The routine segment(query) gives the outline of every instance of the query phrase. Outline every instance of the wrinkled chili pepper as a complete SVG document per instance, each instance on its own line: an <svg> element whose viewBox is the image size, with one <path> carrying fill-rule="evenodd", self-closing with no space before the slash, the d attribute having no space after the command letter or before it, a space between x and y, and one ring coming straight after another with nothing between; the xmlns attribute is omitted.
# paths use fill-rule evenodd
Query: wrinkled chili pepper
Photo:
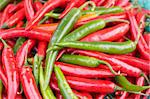
<svg viewBox="0 0 150 99"><path fill-rule="evenodd" d="M23 66L20 71L20 78L21 82L25 95L28 99L42 99L42 98L38 90L38 86L37 88L36 83L34 77L32 73L32 69L31 68L27 66Z"/></svg>

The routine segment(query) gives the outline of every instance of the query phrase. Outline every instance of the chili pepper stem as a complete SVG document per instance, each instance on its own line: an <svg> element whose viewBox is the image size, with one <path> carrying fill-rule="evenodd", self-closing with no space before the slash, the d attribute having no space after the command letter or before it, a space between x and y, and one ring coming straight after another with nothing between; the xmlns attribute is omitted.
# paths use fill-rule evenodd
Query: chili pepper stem
<svg viewBox="0 0 150 99"><path fill-rule="evenodd" d="M6 42L0 37L0 39L4 45L5 48L9 47L8 46Z"/></svg>
<svg viewBox="0 0 150 99"><path fill-rule="evenodd" d="M83 5L79 7L79 9L83 9L84 8L88 5L90 5L88 4L92 5L91 11L94 11L96 7L95 3L92 1L87 1L87 2L83 4Z"/></svg>

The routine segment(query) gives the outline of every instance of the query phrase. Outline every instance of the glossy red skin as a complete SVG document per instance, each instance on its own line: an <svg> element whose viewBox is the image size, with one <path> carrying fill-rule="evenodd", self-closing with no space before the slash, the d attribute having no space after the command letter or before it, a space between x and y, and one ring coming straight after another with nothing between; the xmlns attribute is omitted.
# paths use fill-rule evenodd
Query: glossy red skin
<svg viewBox="0 0 150 99"><path fill-rule="evenodd" d="M80 26L85 24L93 20L102 19L106 20L111 19L127 19L127 17L125 13L123 12L121 13L113 14L109 14L101 15L97 17L91 18L88 20L82 21L77 23L76 26Z"/></svg>
<svg viewBox="0 0 150 99"><path fill-rule="evenodd" d="M71 0L67 5L64 11L63 11L59 17L60 19L64 17L73 7L80 7L84 2L85 4L86 0Z"/></svg>
<svg viewBox="0 0 150 99"><path fill-rule="evenodd" d="M140 54L144 59L149 60L150 60L150 53L148 52L150 52L147 44L142 35L141 35L137 45L137 48L140 53ZM135 17L131 11L127 11L127 15L130 21L130 29L132 36L133 39L135 40L137 38L138 32L137 31L138 25L136 20Z"/></svg>
<svg viewBox="0 0 150 99"><path fill-rule="evenodd" d="M7 38L6 43L12 48L13 48L16 42L14 40L8 39Z"/></svg>
<svg viewBox="0 0 150 99"><path fill-rule="evenodd" d="M0 52L3 48L3 44L4 43L0 42Z"/></svg>
<svg viewBox="0 0 150 99"><path fill-rule="evenodd" d="M8 83L8 87L6 88L8 88L7 93L7 99L16 99L17 92L19 87L19 78L18 71L16 67L16 63L12 48L11 48L8 46L4 48L2 52L2 63L4 67L4 71L5 71Z"/></svg>
<svg viewBox="0 0 150 99"><path fill-rule="evenodd" d="M29 21L34 17L35 13L33 7L33 0L24 0L24 2L25 14L28 21Z"/></svg>
<svg viewBox="0 0 150 99"><path fill-rule="evenodd" d="M42 98L39 91L37 85L36 87L36 83L34 77L32 73L32 69L28 66L23 66L21 69L20 78L23 89L24 92L27 99L42 99Z"/></svg>
<svg viewBox="0 0 150 99"><path fill-rule="evenodd" d="M97 68L106 70L110 70L106 65L100 64ZM113 65L111 65L113 69L113 70L118 71L121 69L121 66Z"/></svg>
<svg viewBox="0 0 150 99"><path fill-rule="evenodd" d="M25 24L23 23L25 22L21 21L17 23L16 28L19 28L23 26Z"/></svg>
<svg viewBox="0 0 150 99"><path fill-rule="evenodd" d="M130 1L128 0L117 0L116 4L115 5L115 6L119 6L122 7L126 5L128 5L126 4Z"/></svg>
<svg viewBox="0 0 150 99"><path fill-rule="evenodd" d="M26 58L28 53L30 53L31 49L35 46L36 42L35 40L31 39L28 40L22 44L22 45L18 50L16 54L16 61L17 67L18 69L23 68L21 67L25 64L25 60Z"/></svg>
<svg viewBox="0 0 150 99"><path fill-rule="evenodd" d="M42 30L40 30L34 29L30 31L26 31L25 29L21 28L14 28L6 30L5 30L1 32L0 33L0 37L4 39L8 39L18 37L27 37L33 39L42 40L40 41L45 41L49 42L50 39L52 35L53 34Z"/></svg>
<svg viewBox="0 0 150 99"><path fill-rule="evenodd" d="M35 10L35 11L39 11L43 6L41 2L39 1L35 1L33 5L33 6Z"/></svg>
<svg viewBox="0 0 150 99"><path fill-rule="evenodd" d="M143 35L143 36L145 40L149 47L150 49L150 33L146 34Z"/></svg>
<svg viewBox="0 0 150 99"><path fill-rule="evenodd" d="M80 50L76 50L76 52L75 53L88 56L98 58L98 59L106 61L112 65L121 66L120 71L127 74L128 76L135 77L139 77L141 74L142 73L140 69L132 66L133 65L130 65L124 62L114 58L110 55L98 52L92 51Z"/></svg>
<svg viewBox="0 0 150 99"><path fill-rule="evenodd" d="M121 23L117 25L112 27L97 31L97 32L92 33L80 40L81 41L93 42L94 41L98 42L101 41L114 41L119 39L123 37L129 30L129 24L123 23Z"/></svg>
<svg viewBox="0 0 150 99"><path fill-rule="evenodd" d="M24 0L21 1L21 2L16 5L11 9L10 8L9 13L15 12L23 8L24 6Z"/></svg>
<svg viewBox="0 0 150 99"><path fill-rule="evenodd" d="M0 79L2 80L4 87L5 85L6 91L8 88L7 89L8 86L7 78L4 71L2 67L2 65L0 65Z"/></svg>
<svg viewBox="0 0 150 99"><path fill-rule="evenodd" d="M138 58L130 56L122 55L112 55L112 57L122 61L128 64L136 67L141 69L146 72L150 72L150 68L149 61Z"/></svg>
<svg viewBox="0 0 150 99"><path fill-rule="evenodd" d="M72 76L80 77L87 78L102 78L113 77L116 75L112 74L109 70L107 70L96 68L84 67L76 65L69 64L60 62L55 62L55 65L61 68L61 69L65 75Z"/></svg>
<svg viewBox="0 0 150 99"><path fill-rule="evenodd" d="M140 26L141 33L143 33L145 26L145 21L146 17L144 12L140 11L138 13L137 11L136 18L138 26Z"/></svg>
<svg viewBox="0 0 150 99"><path fill-rule="evenodd" d="M113 82L105 80L98 80L90 79L75 77L70 76L66 76L66 78L68 82L71 87L71 88L82 91L91 92L106 93L110 93L114 92L115 88L115 84Z"/></svg>
<svg viewBox="0 0 150 99"><path fill-rule="evenodd" d="M31 19L27 25L26 30L28 30L32 28L33 26L37 25L40 20L44 17L45 13L47 13L54 9L62 4L62 5L66 3L68 0L58 0L52 1L54 0L49 0L49 1L45 3L41 9L36 13L32 20Z"/></svg>
<svg viewBox="0 0 150 99"><path fill-rule="evenodd" d="M39 56L43 58L46 56L46 52L48 43L43 41L39 41L38 46L38 56Z"/></svg>
<svg viewBox="0 0 150 99"><path fill-rule="evenodd" d="M10 13L8 12L15 6L13 4L9 4L8 7L7 5L3 12L1 18L0 23L0 27L3 25L6 20L10 17Z"/></svg>
<svg viewBox="0 0 150 99"><path fill-rule="evenodd" d="M96 99L105 99L103 98L107 95L103 94L97 94L95 98Z"/></svg>

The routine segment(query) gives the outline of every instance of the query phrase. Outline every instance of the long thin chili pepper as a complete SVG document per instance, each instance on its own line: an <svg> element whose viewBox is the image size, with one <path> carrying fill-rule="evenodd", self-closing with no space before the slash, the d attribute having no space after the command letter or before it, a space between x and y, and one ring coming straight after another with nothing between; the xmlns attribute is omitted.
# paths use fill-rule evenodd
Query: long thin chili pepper
<svg viewBox="0 0 150 99"><path fill-rule="evenodd" d="M35 13L33 7L33 0L24 0L24 2L25 14L28 21L29 21L34 17Z"/></svg>
<svg viewBox="0 0 150 99"><path fill-rule="evenodd" d="M25 95L28 99L42 99L42 98L38 90L38 86L37 88L36 83L33 75L32 72L31 68L27 66L23 66L21 69L20 74L20 78L21 82Z"/></svg>
<svg viewBox="0 0 150 99"><path fill-rule="evenodd" d="M16 28L19 28L23 26L25 24L23 23L25 22L21 21L17 23Z"/></svg>
<svg viewBox="0 0 150 99"><path fill-rule="evenodd" d="M76 95L72 92L72 90L66 80L60 68L56 66L54 68L54 72L55 72L58 83L58 88L59 86L60 91L64 98L69 99L78 99Z"/></svg>
<svg viewBox="0 0 150 99"><path fill-rule="evenodd" d="M8 82L7 80L8 84L8 88L7 86L8 90L7 97L9 99L16 99L17 92L19 87L19 77L17 68L16 64L15 59L12 48L5 43L6 42L1 39L4 45L4 48L2 54L2 61L6 75Z"/></svg>
<svg viewBox="0 0 150 99"><path fill-rule="evenodd" d="M76 65L69 64L60 62L55 62L55 66L56 65L61 68L61 69L65 75L72 76L80 77L89 78L103 78L110 77L114 77L115 75L108 70L101 69L99 68L95 68L83 67Z"/></svg>
<svg viewBox="0 0 150 99"><path fill-rule="evenodd" d="M8 4L9 3L13 0L1 0L0 3L0 11L4 9L6 5L7 7Z"/></svg>
<svg viewBox="0 0 150 99"><path fill-rule="evenodd" d="M150 49L150 40L149 42L150 37L150 33L148 34L144 34L144 38Z"/></svg>
<svg viewBox="0 0 150 99"><path fill-rule="evenodd" d="M80 9L74 8L62 19L62 20L55 31L53 36L51 40L50 39L49 47L54 46L55 41L56 42L60 42L61 39L72 30L74 24L78 19L80 17L80 13L81 13ZM56 57L58 53L58 51L52 51L48 53L47 53L46 58L46 62L45 77L45 81L44 88L45 90L48 85L50 80L50 78L53 68Z"/></svg>
<svg viewBox="0 0 150 99"><path fill-rule="evenodd" d="M44 15L52 10L57 7L61 5L62 3L62 5L66 3L68 0L57 0L53 1L51 0L47 2L46 1L46 5L45 3L44 5L36 14L32 20L31 19L27 25L26 30L29 30L30 29L37 24L38 24L38 23L43 16L44 18Z"/></svg>
<svg viewBox="0 0 150 99"><path fill-rule="evenodd" d="M40 90L44 99L56 99L52 91L49 86L45 89L47 90L43 90L44 81L44 77L43 68L41 64L38 65L40 65L39 70L40 71L39 74L39 78Z"/></svg>
<svg viewBox="0 0 150 99"><path fill-rule="evenodd" d="M21 9L18 11L5 22L1 27L2 28L9 28L13 26L18 23L18 22L23 20L25 16L24 9L23 7L22 9Z"/></svg>
<svg viewBox="0 0 150 99"><path fill-rule="evenodd" d="M98 41L96 42L101 41L113 41L117 40L122 37L128 32L129 28L129 24L125 23L121 23L117 25L112 27L101 30L94 33L90 34L79 41L89 41L87 42Z"/></svg>
<svg viewBox="0 0 150 99"><path fill-rule="evenodd" d="M20 2L11 9L9 11L10 13L15 12L23 8L24 6L24 1L22 1Z"/></svg>
<svg viewBox="0 0 150 99"><path fill-rule="evenodd" d="M39 11L43 6L41 2L39 1L35 1L33 5L34 9L37 11Z"/></svg>

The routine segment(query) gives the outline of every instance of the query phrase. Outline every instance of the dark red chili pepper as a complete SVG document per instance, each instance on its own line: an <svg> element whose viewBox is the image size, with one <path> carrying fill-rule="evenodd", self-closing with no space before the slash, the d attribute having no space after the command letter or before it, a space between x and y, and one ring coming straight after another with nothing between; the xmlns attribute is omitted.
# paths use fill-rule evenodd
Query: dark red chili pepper
<svg viewBox="0 0 150 99"><path fill-rule="evenodd" d="M28 99L42 99L41 95L40 94L37 85L36 87L36 83L33 75L32 72L31 68L27 66L24 66L22 67L20 73L21 71L20 78L21 82L25 95Z"/></svg>
<svg viewBox="0 0 150 99"><path fill-rule="evenodd" d="M107 14L96 17L95 18L91 18L88 20L83 21L76 23L76 26L80 26L89 22L90 21L100 19L108 20L109 19L127 19L127 17L125 13L123 12L121 13L111 14Z"/></svg>
<svg viewBox="0 0 150 99"><path fill-rule="evenodd" d="M41 41L40 41L38 45L38 56L42 58L43 60L46 54L47 44L48 46L47 42Z"/></svg>
<svg viewBox="0 0 150 99"><path fill-rule="evenodd" d="M3 25L6 20L10 17L10 13L8 12L15 6L13 4L9 4L4 10L1 17L0 23L0 27Z"/></svg>
<svg viewBox="0 0 150 99"><path fill-rule="evenodd" d="M95 98L96 99L105 99L103 98L107 95L103 94L97 94Z"/></svg>
<svg viewBox="0 0 150 99"><path fill-rule="evenodd" d="M23 23L25 22L21 21L17 23L16 28L19 28L23 26L25 24Z"/></svg>
<svg viewBox="0 0 150 99"><path fill-rule="evenodd" d="M42 19L45 14L46 13L50 12L50 11L59 6L64 4L69 0L58 0L52 1L54 0L49 0L49 1L45 3L43 7L38 11L32 20L31 19L27 25L26 30L27 30L31 29L34 25L38 24L38 22Z"/></svg>
<svg viewBox="0 0 150 99"><path fill-rule="evenodd" d="M107 70L111 70L105 65L100 64L97 68ZM120 70L121 66L115 65L111 65L113 69L113 70L118 71Z"/></svg>
<svg viewBox="0 0 150 99"><path fill-rule="evenodd" d="M15 41L10 39L7 39L6 41L8 45L12 48L14 47L15 43Z"/></svg>
<svg viewBox="0 0 150 99"><path fill-rule="evenodd" d="M9 28L13 26L18 23L18 22L23 20L25 16L24 8L22 8L22 9L18 11L5 22L1 27L2 28Z"/></svg>
<svg viewBox="0 0 150 99"><path fill-rule="evenodd" d="M20 69L25 63L25 61L27 53L30 53L31 50L34 46L36 42L35 40L30 39L28 40L22 44L22 45L18 50L16 54L16 60L17 68Z"/></svg>
<svg viewBox="0 0 150 99"><path fill-rule="evenodd" d="M9 13L15 12L23 8L24 6L24 0L23 0L20 2L11 9L10 8Z"/></svg>
<svg viewBox="0 0 150 99"><path fill-rule="evenodd" d="M122 61L126 63L136 67L142 69L143 71L150 72L150 68L149 61L138 58L130 56L122 55L113 55L112 57Z"/></svg>
<svg viewBox="0 0 150 99"><path fill-rule="evenodd" d="M78 77L91 78L102 78L109 77L113 77L116 76L109 71L110 70L105 70L98 68L94 68L84 67L76 65L69 64L60 62L55 62L55 65L61 68L61 69L65 75L74 76Z"/></svg>
<svg viewBox="0 0 150 99"><path fill-rule="evenodd" d="M7 78L4 71L2 67L2 65L0 65L0 79L2 80L4 87L5 85L6 91L8 89L8 85Z"/></svg>
<svg viewBox="0 0 150 99"><path fill-rule="evenodd" d="M119 6L122 7L126 5L128 5L126 4L130 1L128 0L117 0L116 4L115 5L115 6Z"/></svg>
<svg viewBox="0 0 150 99"><path fill-rule="evenodd" d="M135 67L133 67L133 66L126 63L117 59L111 57L113 56L109 55L103 53L91 51L79 50L77 50L73 53L81 54L82 55L86 55L92 57L98 58L98 59L106 61L112 65L116 65L121 66L120 71L127 74L128 76L135 77L139 77L142 73L143 72L139 69Z"/></svg>
<svg viewBox="0 0 150 99"><path fill-rule="evenodd" d="M35 1L33 5L33 6L35 10L35 11L39 11L43 6L41 2L39 1Z"/></svg>
<svg viewBox="0 0 150 99"><path fill-rule="evenodd" d="M25 14L28 21L29 21L34 17L35 13L33 7L33 0L24 0L24 4Z"/></svg>
<svg viewBox="0 0 150 99"><path fill-rule="evenodd" d="M148 46L145 41L142 35L141 34L139 41L137 45L137 48L140 53L141 56L145 59L149 60L150 58L150 54L148 50L149 50ZM127 14L130 21L130 29L133 39L135 40L138 34L139 29L138 26L137 22L135 18L135 17L131 11L127 11Z"/></svg>
<svg viewBox="0 0 150 99"><path fill-rule="evenodd" d="M4 70L6 74L8 85L7 95L7 99L16 99L17 92L19 87L19 78L18 71L16 67L16 63L12 48L5 43L6 42L2 40L4 44L4 48L2 52L2 61L4 68Z"/></svg>
<svg viewBox="0 0 150 99"><path fill-rule="evenodd" d="M18 37L26 37L36 39L43 41L45 41L49 42L50 39L52 35L50 32L48 32L38 29L34 29L30 31L27 31L22 28L13 28L11 29L5 30L0 32L0 37L4 39L8 39Z"/></svg>
<svg viewBox="0 0 150 99"><path fill-rule="evenodd" d="M63 97L60 93L56 93L56 95L57 99L63 99Z"/></svg>
<svg viewBox="0 0 150 99"><path fill-rule="evenodd" d="M73 7L79 7L87 0L70 0L70 1L67 5L65 9L61 14L59 17L59 18L63 18Z"/></svg>
<svg viewBox="0 0 150 99"><path fill-rule="evenodd" d="M94 33L90 34L79 41L86 41L90 42L97 41L97 42L102 41L113 41L117 40L121 38L128 32L129 28L129 24L125 23L121 23L117 25L112 27L101 30Z"/></svg>

